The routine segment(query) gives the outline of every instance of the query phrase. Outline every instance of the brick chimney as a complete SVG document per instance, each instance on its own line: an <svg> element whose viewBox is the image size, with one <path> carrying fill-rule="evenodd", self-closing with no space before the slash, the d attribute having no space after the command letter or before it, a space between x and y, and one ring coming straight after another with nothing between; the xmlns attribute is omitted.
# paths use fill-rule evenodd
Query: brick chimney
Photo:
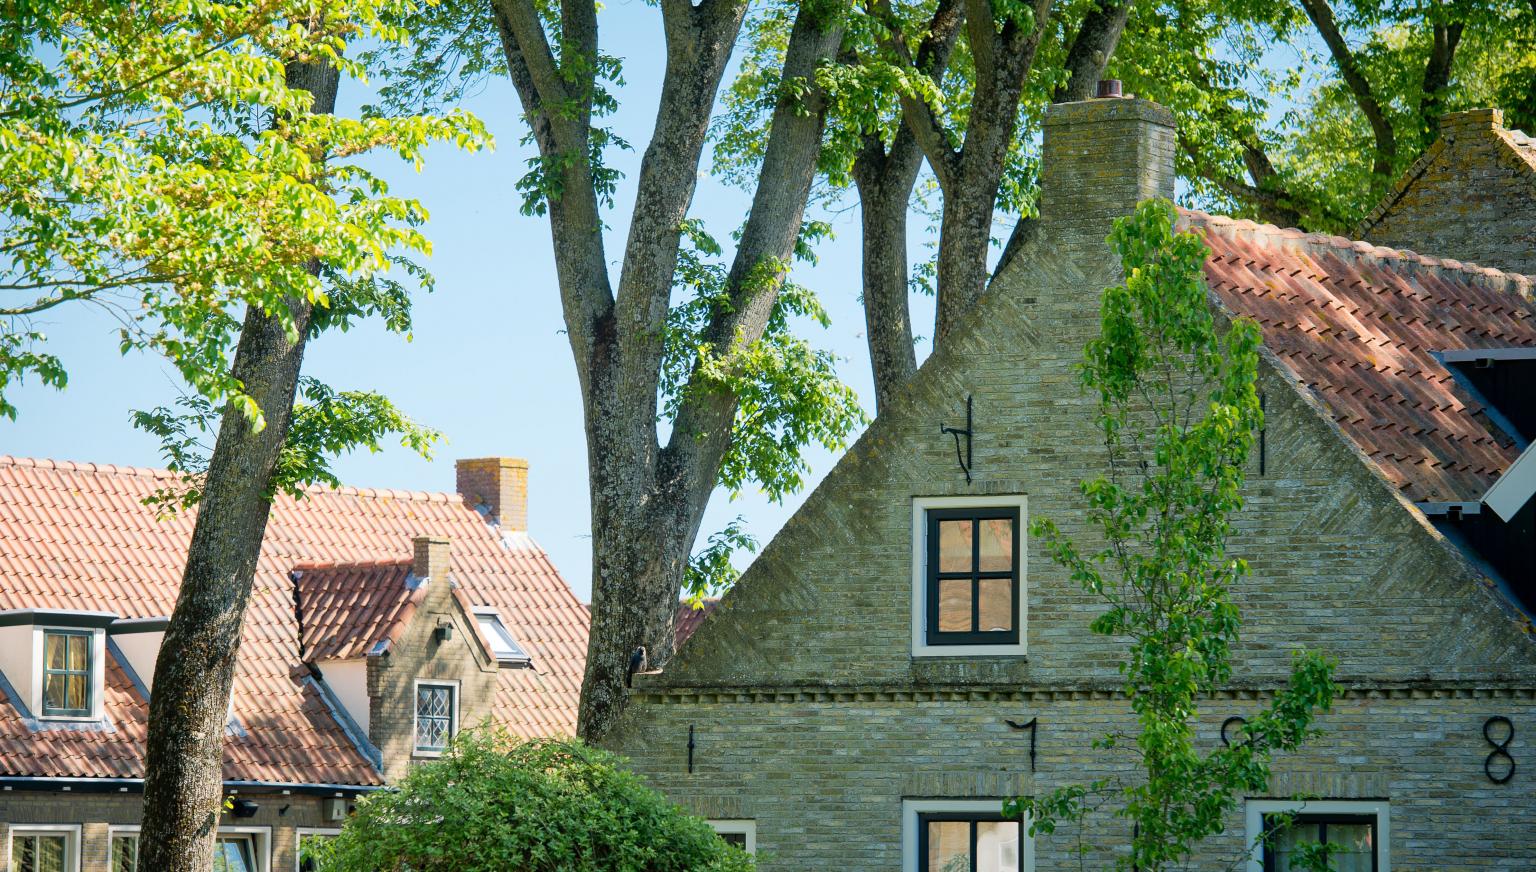
<svg viewBox="0 0 1536 872"><path fill-rule="evenodd" d="M1458 133L1472 131L1489 131L1503 128L1503 111L1497 108L1476 108L1458 112L1447 113L1442 116L1439 123L1440 135L1453 140Z"/></svg>
<svg viewBox="0 0 1536 872"><path fill-rule="evenodd" d="M519 458L492 457L473 459L461 459L456 462L457 491L469 506L485 513L490 520L511 531L526 531L528 527L527 518L527 485L528 461Z"/></svg>
<svg viewBox="0 0 1536 872"><path fill-rule="evenodd" d="M1094 256L1102 254L1102 244L1113 219L1131 213L1138 202L1157 196L1172 198L1174 193L1175 122L1171 112L1158 104L1131 96L1104 96L1078 102L1050 105L1044 119L1042 162L1040 166L1042 231L1051 224L1057 234L1080 231L1099 246ZM1118 82L1100 82L1099 94L1117 94Z"/></svg>
<svg viewBox="0 0 1536 872"><path fill-rule="evenodd" d="M441 581L447 577L451 552L451 543L446 537L426 536L413 537L413 560L412 573L417 580Z"/></svg>

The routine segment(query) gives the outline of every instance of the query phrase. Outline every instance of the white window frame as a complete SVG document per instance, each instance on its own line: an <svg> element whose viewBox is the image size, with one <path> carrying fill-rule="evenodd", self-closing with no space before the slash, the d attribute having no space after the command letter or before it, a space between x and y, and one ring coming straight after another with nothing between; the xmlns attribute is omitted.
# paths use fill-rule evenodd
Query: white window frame
<svg viewBox="0 0 1536 872"><path fill-rule="evenodd" d="M933 497L913 497L912 521L912 657L1027 656L1029 584L1027 566L1028 544L1028 527L1027 494ZM1020 631L1017 644L977 645L931 645L927 643L927 510L947 508L1017 508L1019 515L1019 527L1015 534L1019 537L1019 593L1015 617Z"/></svg>
<svg viewBox="0 0 1536 872"><path fill-rule="evenodd" d="M419 747L418 737L419 718L417 712L417 705L421 686L452 688L452 704L450 716L449 735L450 741L457 734L460 722L459 714L461 691L461 682L457 680L419 679L413 683L412 706L412 757L433 758L442 756L443 750L424 750Z"/></svg>
<svg viewBox="0 0 1536 872"><path fill-rule="evenodd" d="M1270 800L1248 799L1246 806L1246 836L1249 849L1249 860L1245 867L1248 872L1263 872L1263 816L1277 813L1374 815L1376 819L1377 855L1377 872L1390 872L1390 802L1384 800Z"/></svg>
<svg viewBox="0 0 1536 872"><path fill-rule="evenodd" d="M307 836L323 836L335 838L343 831L339 828L300 827L295 829L294 854L294 864L295 872L301 872L300 867L302 856L302 840Z"/></svg>
<svg viewBox="0 0 1536 872"><path fill-rule="evenodd" d="M272 865L272 853L271 848L272 826L219 826L216 832L216 839L220 836L252 836L253 847L256 855L255 860L258 872L270 872Z"/></svg>
<svg viewBox="0 0 1536 872"><path fill-rule="evenodd" d="M33 628L33 668L32 699L28 700L35 718L42 721L55 722L94 722L102 720L104 707L106 640L106 630L102 628L36 624ZM45 715L43 711L43 696L44 692L46 637L48 632L59 632L79 634L89 633L90 639L89 667L90 671L90 712L86 715Z"/></svg>
<svg viewBox="0 0 1536 872"><path fill-rule="evenodd" d="M256 855L255 860L258 872L270 872L272 864L272 855L271 848L272 826L219 826L216 831L216 836L229 835L253 836L252 843ZM108 862L110 863L110 849L112 839L122 836L139 837L141 830L141 825L111 825L108 829Z"/></svg>
<svg viewBox="0 0 1536 872"><path fill-rule="evenodd" d="M112 841L120 837L131 837L138 840L141 829L140 825L109 825L108 830L108 837L107 868L110 869L112 856L111 851Z"/></svg>
<svg viewBox="0 0 1536 872"><path fill-rule="evenodd" d="M81 824L10 824L6 842L6 869L15 870L14 842L17 836L63 834L65 838L65 867L68 872L79 872L81 861Z"/></svg>
<svg viewBox="0 0 1536 872"><path fill-rule="evenodd" d="M752 819L713 819L706 821L719 835L745 835L745 853L756 855L756 821Z"/></svg>
<svg viewBox="0 0 1536 872"><path fill-rule="evenodd" d="M902 799L902 872L919 872L922 859L918 853L919 835L919 815L930 813L970 813L995 814L1000 812L1005 798L1000 797L991 799ZM1035 864L1033 839L1029 832L1029 819L1027 814L1020 825L1020 872L1034 872Z"/></svg>

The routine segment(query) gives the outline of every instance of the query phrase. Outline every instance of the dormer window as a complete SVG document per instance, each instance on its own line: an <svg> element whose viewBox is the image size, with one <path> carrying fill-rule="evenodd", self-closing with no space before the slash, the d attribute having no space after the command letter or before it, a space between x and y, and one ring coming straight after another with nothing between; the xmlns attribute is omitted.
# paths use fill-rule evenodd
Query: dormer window
<svg viewBox="0 0 1536 872"><path fill-rule="evenodd" d="M91 717L93 709L92 692L94 669L92 653L93 635L91 631L64 629L43 629L43 678L41 714L45 717Z"/></svg>

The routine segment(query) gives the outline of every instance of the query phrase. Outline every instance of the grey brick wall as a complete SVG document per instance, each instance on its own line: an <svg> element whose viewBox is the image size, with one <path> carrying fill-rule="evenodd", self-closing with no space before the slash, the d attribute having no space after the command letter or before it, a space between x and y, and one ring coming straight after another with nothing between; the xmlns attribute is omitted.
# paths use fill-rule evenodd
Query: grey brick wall
<svg viewBox="0 0 1536 872"><path fill-rule="evenodd" d="M1127 99L1064 107L1047 118L1041 243L990 292L969 327L931 360L819 486L662 674L637 679L642 690L609 742L655 784L706 817L755 817L767 869L898 869L901 798L995 796L1084 782L1127 761L1089 746L1113 727L1128 727L1128 708L1115 690L1120 647L1087 632L1099 608L1032 543L1027 547L1028 657L919 660L911 656L912 498L962 494L1028 494L1030 515L1049 514L1071 536L1089 539L1077 482L1104 468L1091 399L1081 394L1075 366L1097 326L1097 293L1120 277L1104 239L1110 220L1150 193L1172 193L1172 128L1159 108ZM1275 796L1306 790L1335 798L1386 797L1392 802L1393 863L1397 869L1536 868L1536 794L1536 758L1523 749L1536 732L1536 642L1472 566L1404 502L1269 360L1261 376L1269 411L1266 475L1252 473L1233 551L1251 562L1254 575L1236 594L1247 620L1232 687L1207 707L1202 724L1208 742L1223 718L1249 709L1285 676L1291 650L1303 644L1335 655L1350 695L1323 722L1326 733L1303 755L1280 762ZM1500 787L1484 778L1482 723L1495 714L1514 719L1522 774ZM963 421L966 395L975 396L974 483L967 485L940 424ZM1064 832L1037 845L1037 869L1067 869L1076 832ZM1211 843L1201 869L1243 850L1242 820L1235 814L1232 830ZM1003 722L1039 717L1038 770L1030 773L1026 738ZM1084 836L1107 845L1125 841L1113 821L1097 821ZM1069 153L1091 166L1053 177L1053 159ZM688 726L697 738L695 772L686 772Z"/></svg>
<svg viewBox="0 0 1536 872"><path fill-rule="evenodd" d="M1536 274L1536 169L1531 163L1536 150L1521 134L1504 129L1500 110L1476 109L1444 116L1439 138L1362 227L1363 238L1375 243L1523 274ZM1516 138L1528 143L1517 149Z"/></svg>

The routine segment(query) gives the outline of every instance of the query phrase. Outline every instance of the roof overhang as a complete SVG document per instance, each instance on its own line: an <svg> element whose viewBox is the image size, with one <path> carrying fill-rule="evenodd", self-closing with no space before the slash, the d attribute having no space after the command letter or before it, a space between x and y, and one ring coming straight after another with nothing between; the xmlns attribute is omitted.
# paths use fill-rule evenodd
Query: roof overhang
<svg viewBox="0 0 1536 872"><path fill-rule="evenodd" d="M143 791L143 778L109 778L32 776L0 776L0 791L32 790L89 793L135 793ZM357 785L318 783L236 780L223 782L223 787L230 791L269 792L323 796L353 796L385 789L385 785Z"/></svg>
<svg viewBox="0 0 1536 872"><path fill-rule="evenodd" d="M0 626L41 625L65 627L102 628L108 627L118 620L118 614L107 612L36 608L6 610L0 611Z"/></svg>
<svg viewBox="0 0 1536 872"><path fill-rule="evenodd" d="M146 618L118 619L113 621L108 628L109 633L113 635L158 632L165 632L168 628L170 617L148 617Z"/></svg>

